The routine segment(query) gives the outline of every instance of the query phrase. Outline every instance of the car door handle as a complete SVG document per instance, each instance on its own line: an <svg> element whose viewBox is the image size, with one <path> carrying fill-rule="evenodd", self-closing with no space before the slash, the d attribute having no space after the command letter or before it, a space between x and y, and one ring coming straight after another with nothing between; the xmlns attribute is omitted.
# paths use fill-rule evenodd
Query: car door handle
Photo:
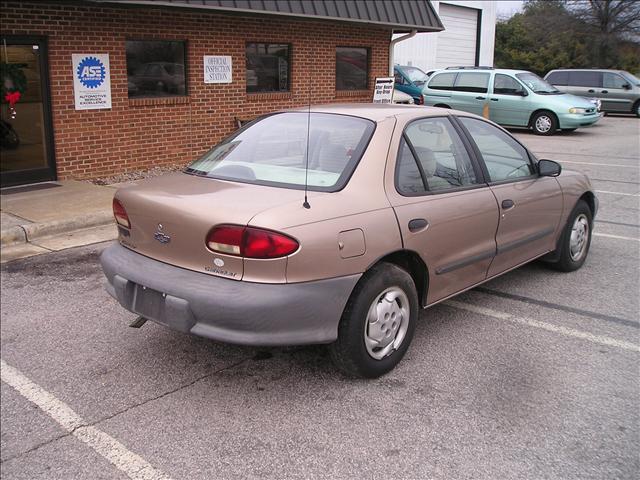
<svg viewBox="0 0 640 480"><path fill-rule="evenodd" d="M502 201L501 205L504 210L507 210L514 207L515 206L515 202L513 200L509 199L506 199Z"/></svg>
<svg viewBox="0 0 640 480"><path fill-rule="evenodd" d="M591 89L590 90L589 88L588 93L595 93L595 90Z"/></svg>
<svg viewBox="0 0 640 480"><path fill-rule="evenodd" d="M486 98L487 97L479 96L477 97L475 97L475 99L480 100L485 100Z"/></svg>
<svg viewBox="0 0 640 480"><path fill-rule="evenodd" d="M422 218L416 218L418 219L413 219L409 221L408 225L409 231L414 233L418 231L422 230L428 227L429 224L427 220Z"/></svg>
<svg viewBox="0 0 640 480"><path fill-rule="evenodd" d="M489 100L497 102L498 101L500 100L496 98L492 98Z"/></svg>
<svg viewBox="0 0 640 480"><path fill-rule="evenodd" d="M608 93L608 90L602 90L601 93L606 94Z"/></svg>

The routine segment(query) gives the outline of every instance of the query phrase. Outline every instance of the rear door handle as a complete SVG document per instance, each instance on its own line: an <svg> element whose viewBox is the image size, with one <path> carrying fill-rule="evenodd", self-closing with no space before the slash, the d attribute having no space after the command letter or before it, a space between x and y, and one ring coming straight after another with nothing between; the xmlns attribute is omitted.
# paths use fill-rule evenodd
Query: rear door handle
<svg viewBox="0 0 640 480"><path fill-rule="evenodd" d="M595 90L591 89L590 90L589 88L588 93L595 93Z"/></svg>
<svg viewBox="0 0 640 480"><path fill-rule="evenodd" d="M477 97L475 97L475 99L480 100L485 100L486 98L487 97L479 96Z"/></svg>
<svg viewBox="0 0 640 480"><path fill-rule="evenodd" d="M501 204L503 209L506 210L507 210L514 207L515 205L514 201L510 199L504 199Z"/></svg>
<svg viewBox="0 0 640 480"><path fill-rule="evenodd" d="M496 98L492 98L489 100L497 102L498 101L500 100Z"/></svg>
<svg viewBox="0 0 640 480"><path fill-rule="evenodd" d="M418 231L422 230L428 227L429 224L427 220L422 218L416 218L418 219L413 219L409 221L408 226L409 230L414 233Z"/></svg>

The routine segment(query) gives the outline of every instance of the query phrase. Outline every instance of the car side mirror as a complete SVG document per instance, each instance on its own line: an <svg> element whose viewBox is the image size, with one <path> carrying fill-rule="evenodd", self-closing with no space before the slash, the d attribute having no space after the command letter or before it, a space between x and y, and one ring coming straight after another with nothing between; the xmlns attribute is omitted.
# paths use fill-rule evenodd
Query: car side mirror
<svg viewBox="0 0 640 480"><path fill-rule="evenodd" d="M630 84L629 83L625 83L627 84L622 85L622 88L626 90L630 90L632 88Z"/></svg>
<svg viewBox="0 0 640 480"><path fill-rule="evenodd" d="M554 161L550 160L543 159L538 162L538 171L540 176L556 177L560 175L562 168L560 164Z"/></svg>
<svg viewBox="0 0 640 480"><path fill-rule="evenodd" d="M528 95L527 91L523 90L521 90L517 92L517 94L523 97L529 96Z"/></svg>

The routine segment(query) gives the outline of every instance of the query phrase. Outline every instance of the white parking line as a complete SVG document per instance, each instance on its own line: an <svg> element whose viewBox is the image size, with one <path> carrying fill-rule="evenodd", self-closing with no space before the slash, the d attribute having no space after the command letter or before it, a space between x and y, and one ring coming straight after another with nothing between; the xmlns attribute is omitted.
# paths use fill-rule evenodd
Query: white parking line
<svg viewBox="0 0 640 480"><path fill-rule="evenodd" d="M582 162L580 162L563 160L559 160L559 163L567 163L583 165L605 166L612 167L634 168L640 168L640 166L636 165L611 164L605 163Z"/></svg>
<svg viewBox="0 0 640 480"><path fill-rule="evenodd" d="M640 352L640 345L620 340L605 336L595 335L587 332L522 317L518 317L505 312L500 312L487 308L452 300L444 302L445 305L498 319L542 329L567 336L586 340L597 344L620 348L621 349Z"/></svg>
<svg viewBox="0 0 640 480"><path fill-rule="evenodd" d="M639 197L640 195L640 194L624 193L620 192L616 192L599 190L595 190L595 192L599 193L608 194L619 195L626 196L630 196Z"/></svg>
<svg viewBox="0 0 640 480"><path fill-rule="evenodd" d="M32 381L15 368L7 364L4 360L0 360L0 374L1 380L13 388L25 398L37 406L54 420L65 430L93 449L133 480L171 480L166 474L155 468L141 457L129 450L122 444L114 438L95 427L91 426L67 405Z"/></svg>
<svg viewBox="0 0 640 480"><path fill-rule="evenodd" d="M622 236L614 235L610 234L598 233L593 232L593 236L611 238L624 240L635 241L640 242L640 238Z"/></svg>

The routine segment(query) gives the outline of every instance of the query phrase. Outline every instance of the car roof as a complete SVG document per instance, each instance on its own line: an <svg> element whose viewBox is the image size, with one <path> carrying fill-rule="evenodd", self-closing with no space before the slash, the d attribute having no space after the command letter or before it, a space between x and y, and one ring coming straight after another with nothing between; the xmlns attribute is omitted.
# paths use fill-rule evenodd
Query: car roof
<svg viewBox="0 0 640 480"><path fill-rule="evenodd" d="M567 71L598 72L610 72L621 73L626 72L625 70L613 69L590 68L560 68L558 69L554 69L549 72L549 73L559 71Z"/></svg>
<svg viewBox="0 0 640 480"><path fill-rule="evenodd" d="M488 68L449 68L447 69L438 69L433 72L435 73L462 73L460 72L469 73L471 72L476 73L492 73L490 72L499 73L508 73L512 74L525 73L531 73L530 71L515 69Z"/></svg>
<svg viewBox="0 0 640 480"><path fill-rule="evenodd" d="M287 111L305 112L310 111L313 113L326 113L356 116L374 121L380 121L386 118L392 117L407 116L423 117L428 116L441 116L450 112L459 112L436 107L428 107L417 105L389 104L357 103L351 103L349 104L337 104L315 105L286 110ZM463 111L458 113L464 114Z"/></svg>

